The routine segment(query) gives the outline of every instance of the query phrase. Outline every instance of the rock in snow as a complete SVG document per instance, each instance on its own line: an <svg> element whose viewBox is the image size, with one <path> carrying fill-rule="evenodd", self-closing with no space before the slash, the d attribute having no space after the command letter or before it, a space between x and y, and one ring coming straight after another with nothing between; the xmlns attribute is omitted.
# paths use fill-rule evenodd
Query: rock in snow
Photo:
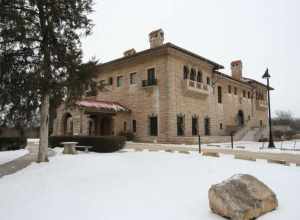
<svg viewBox="0 0 300 220"><path fill-rule="evenodd" d="M209 190L209 203L211 210L215 213L224 217L229 218L233 220L248 220L256 218L264 214L277 208L278 206L278 202L275 194L270 188L253 176L245 174L237 174L226 180L216 185L212 185Z"/></svg>

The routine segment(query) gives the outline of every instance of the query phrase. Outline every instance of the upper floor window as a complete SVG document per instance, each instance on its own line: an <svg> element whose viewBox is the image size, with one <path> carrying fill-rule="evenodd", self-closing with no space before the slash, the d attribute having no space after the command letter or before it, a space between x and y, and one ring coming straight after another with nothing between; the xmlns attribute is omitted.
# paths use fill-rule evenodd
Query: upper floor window
<svg viewBox="0 0 300 220"><path fill-rule="evenodd" d="M183 71L183 77L184 79L188 79L189 69L187 66L184 66Z"/></svg>
<svg viewBox="0 0 300 220"><path fill-rule="evenodd" d="M210 79L211 78L207 77L207 85L210 85Z"/></svg>
<svg viewBox="0 0 300 220"><path fill-rule="evenodd" d="M237 95L237 87L234 87L234 95Z"/></svg>
<svg viewBox="0 0 300 220"><path fill-rule="evenodd" d="M248 92L248 99L252 98L251 97L251 95L249 91Z"/></svg>
<svg viewBox="0 0 300 220"><path fill-rule="evenodd" d="M130 84L136 84L136 80L137 74L135 73L130 73Z"/></svg>
<svg viewBox="0 0 300 220"><path fill-rule="evenodd" d="M230 95L232 91L231 90L231 85L228 85L228 93L230 93Z"/></svg>
<svg viewBox="0 0 300 220"><path fill-rule="evenodd" d="M196 70L192 68L191 71L190 76L190 80L195 81L196 79Z"/></svg>
<svg viewBox="0 0 300 220"><path fill-rule="evenodd" d="M184 134L184 116L180 115L178 115L177 118L177 136L183 136Z"/></svg>
<svg viewBox="0 0 300 220"><path fill-rule="evenodd" d="M117 87L121 87L123 84L123 76L118 76L117 79Z"/></svg>
<svg viewBox="0 0 300 220"><path fill-rule="evenodd" d="M220 86L218 86L218 103L222 103L222 87Z"/></svg>
<svg viewBox="0 0 300 220"><path fill-rule="evenodd" d="M203 80L203 75L201 71L198 71L197 76L197 82L201 82L202 84Z"/></svg>
<svg viewBox="0 0 300 220"><path fill-rule="evenodd" d="M194 136L198 135L198 118L196 117L192 117L192 135Z"/></svg>
<svg viewBox="0 0 300 220"><path fill-rule="evenodd" d="M247 91L243 90L243 95L244 99L246 96L246 92Z"/></svg>
<svg viewBox="0 0 300 220"><path fill-rule="evenodd" d="M155 68L151 68L147 70L147 75L149 83L150 82L155 81L156 78L155 73Z"/></svg>

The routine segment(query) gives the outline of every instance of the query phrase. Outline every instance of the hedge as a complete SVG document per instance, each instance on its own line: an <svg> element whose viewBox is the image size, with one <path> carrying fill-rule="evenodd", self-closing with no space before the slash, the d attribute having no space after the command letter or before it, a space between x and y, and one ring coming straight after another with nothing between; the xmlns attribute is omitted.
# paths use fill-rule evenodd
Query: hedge
<svg viewBox="0 0 300 220"><path fill-rule="evenodd" d="M126 138L127 137L119 136L50 136L49 139L49 146L53 148L56 147L62 147L61 142L78 142L77 146L92 146L92 148L88 150L95 152L104 153L109 153L114 152L120 150L125 146Z"/></svg>
<svg viewBox="0 0 300 220"><path fill-rule="evenodd" d="M27 140L26 137L0 137L0 149L1 151L10 150L14 150L23 149L25 148L27 144Z"/></svg>

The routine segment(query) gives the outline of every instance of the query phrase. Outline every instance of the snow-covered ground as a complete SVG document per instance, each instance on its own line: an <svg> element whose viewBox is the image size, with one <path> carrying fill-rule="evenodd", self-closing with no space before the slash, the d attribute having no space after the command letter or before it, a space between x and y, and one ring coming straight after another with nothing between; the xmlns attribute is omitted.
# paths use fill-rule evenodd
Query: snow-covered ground
<svg viewBox="0 0 300 220"><path fill-rule="evenodd" d="M259 219L266 220L300 219L299 205L300 185L300 167L289 167L273 164L269 164L264 161L252 162L233 159L230 155L217 158L203 157L196 153L188 154L161 152L148 152L144 151L107 154L85 153L74 155L63 155L59 153L51 159L50 163L34 164L14 174L0 178L0 213L1 219L8 220L28 219L33 220L88 220L93 219L102 220L154 220L197 220L202 219L217 220L222 218L210 212L208 200L208 190L210 186L238 173L245 173L254 175L271 187L278 196L279 204L278 210L264 215ZM55 150L61 152L61 148Z"/></svg>
<svg viewBox="0 0 300 220"><path fill-rule="evenodd" d="M29 151L25 149L19 149L21 150L9 151L0 151L0 165L11 161L27 154L28 152L29 154Z"/></svg>

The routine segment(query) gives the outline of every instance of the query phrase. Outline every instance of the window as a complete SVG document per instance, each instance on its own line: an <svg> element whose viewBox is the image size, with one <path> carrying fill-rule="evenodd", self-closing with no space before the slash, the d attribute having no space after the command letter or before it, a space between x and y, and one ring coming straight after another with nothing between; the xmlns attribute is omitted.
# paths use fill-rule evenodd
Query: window
<svg viewBox="0 0 300 220"><path fill-rule="evenodd" d="M251 97L251 95L249 91L248 92L248 99L252 98Z"/></svg>
<svg viewBox="0 0 300 220"><path fill-rule="evenodd" d="M237 87L234 87L234 95L237 95Z"/></svg>
<svg viewBox="0 0 300 220"><path fill-rule="evenodd" d="M157 136L158 131L157 120L157 116L151 116L149 119L149 124L150 136Z"/></svg>
<svg viewBox="0 0 300 220"><path fill-rule="evenodd" d="M127 124L126 120L123 124L123 131L126 132L127 130Z"/></svg>
<svg viewBox="0 0 300 220"><path fill-rule="evenodd" d="M207 85L210 85L210 79L211 78L207 77Z"/></svg>
<svg viewBox="0 0 300 220"><path fill-rule="evenodd" d="M190 80L195 81L196 79L196 73L195 69L192 68L191 71L190 76Z"/></svg>
<svg viewBox="0 0 300 220"><path fill-rule="evenodd" d="M113 77L109 77L108 80L108 85L113 85Z"/></svg>
<svg viewBox="0 0 300 220"><path fill-rule="evenodd" d="M246 96L246 92L247 91L243 90L243 95L244 99Z"/></svg>
<svg viewBox="0 0 300 220"><path fill-rule="evenodd" d="M134 73L130 73L130 84L136 84L136 75L138 74Z"/></svg>
<svg viewBox="0 0 300 220"><path fill-rule="evenodd" d="M123 84L123 76L118 76L117 79L117 87L121 87Z"/></svg>
<svg viewBox="0 0 300 220"><path fill-rule="evenodd" d="M228 93L231 94L231 85L228 85Z"/></svg>
<svg viewBox="0 0 300 220"><path fill-rule="evenodd" d="M178 116L177 117L177 136L183 136L184 134L184 116L180 116L182 115Z"/></svg>
<svg viewBox="0 0 300 220"><path fill-rule="evenodd" d="M204 134L208 136L209 134L210 136L210 118L206 117L204 120Z"/></svg>
<svg viewBox="0 0 300 220"><path fill-rule="evenodd" d="M192 135L194 136L198 135L198 118L196 117L192 117Z"/></svg>
<svg viewBox="0 0 300 220"><path fill-rule="evenodd" d="M189 70L187 66L184 66L183 71L183 77L184 79L188 79Z"/></svg>
<svg viewBox="0 0 300 220"><path fill-rule="evenodd" d="M220 86L218 86L218 103L222 103L222 87Z"/></svg>
<svg viewBox="0 0 300 220"><path fill-rule="evenodd" d="M224 129L223 128L223 124L221 122L219 125L220 130Z"/></svg>
<svg viewBox="0 0 300 220"><path fill-rule="evenodd" d="M155 69L156 68L152 68L147 70L148 81L148 85L154 85L156 84Z"/></svg>
<svg viewBox="0 0 300 220"><path fill-rule="evenodd" d="M201 71L198 71L197 76L197 82L201 82L202 84L203 80L203 75Z"/></svg>
<svg viewBox="0 0 300 220"><path fill-rule="evenodd" d="M136 131L136 120L133 120L132 123L132 129L135 134Z"/></svg>

